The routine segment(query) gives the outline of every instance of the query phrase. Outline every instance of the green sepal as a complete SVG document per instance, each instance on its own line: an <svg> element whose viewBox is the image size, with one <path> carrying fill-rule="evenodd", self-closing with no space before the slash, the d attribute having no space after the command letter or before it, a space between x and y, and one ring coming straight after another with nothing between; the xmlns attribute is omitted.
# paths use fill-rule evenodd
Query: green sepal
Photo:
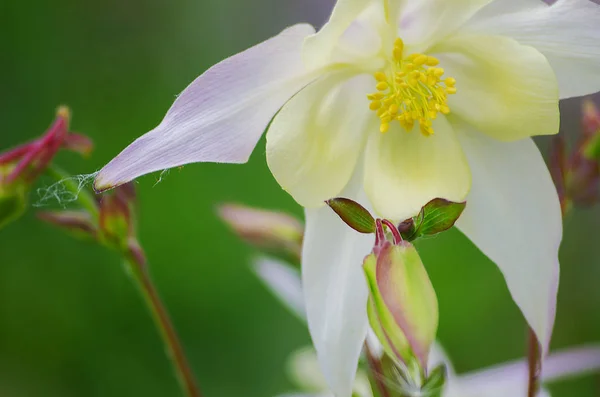
<svg viewBox="0 0 600 397"><path fill-rule="evenodd" d="M440 364L433 369L429 374L423 385L422 390L425 395L432 397L441 397L446 382L447 374L446 364Z"/></svg>
<svg viewBox="0 0 600 397"><path fill-rule="evenodd" d="M325 201L329 206L348 226L361 233L368 234L375 233L376 227L375 220L368 210L355 201L345 198L335 198Z"/></svg>
<svg viewBox="0 0 600 397"><path fill-rule="evenodd" d="M427 203L421 210L417 216L413 218L413 226L407 231L401 234L404 240L413 241L420 237L431 236L450 229L460 217L466 206L466 202L453 202L440 198L436 198Z"/></svg>

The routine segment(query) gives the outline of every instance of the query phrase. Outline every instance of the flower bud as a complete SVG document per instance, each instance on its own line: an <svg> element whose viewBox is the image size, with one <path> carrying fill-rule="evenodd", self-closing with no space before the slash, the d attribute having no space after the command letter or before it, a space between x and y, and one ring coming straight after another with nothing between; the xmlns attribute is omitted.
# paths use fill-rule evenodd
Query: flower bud
<svg viewBox="0 0 600 397"><path fill-rule="evenodd" d="M28 193L37 178L48 169L57 152L62 148L78 152L82 154L89 154L92 148L92 143L90 139L80 134L69 133L70 111L65 107L60 107L57 111L55 120L42 136L30 142L18 146L0 154L0 228L19 216L25 211Z"/></svg>
<svg viewBox="0 0 600 397"><path fill-rule="evenodd" d="M303 225L295 218L284 213L279 212L262 210L240 205L232 204L225 204L218 207L218 212L221 218L235 231L238 236L251 245L276 255L280 255L287 259L299 260L303 236Z"/></svg>
<svg viewBox="0 0 600 397"><path fill-rule="evenodd" d="M116 188L110 193L103 196L100 202L99 219L99 227L101 234L100 236L104 242L120 250L124 250L128 249L129 240L135 235L132 207L135 199L135 194L131 184L126 184Z"/></svg>
<svg viewBox="0 0 600 397"><path fill-rule="evenodd" d="M376 247L373 254L366 257L363 266L370 292L368 311L370 324L383 346L386 353L398 362L409 368L418 367L422 375L424 375L430 348L435 339L438 323L438 305L436 295L425 268L414 246L404 240L396 244L386 241Z"/></svg>
<svg viewBox="0 0 600 397"><path fill-rule="evenodd" d="M63 229L78 238L89 239L95 240L97 236L97 228L90 214L84 211L42 211L37 214L38 218L43 221Z"/></svg>

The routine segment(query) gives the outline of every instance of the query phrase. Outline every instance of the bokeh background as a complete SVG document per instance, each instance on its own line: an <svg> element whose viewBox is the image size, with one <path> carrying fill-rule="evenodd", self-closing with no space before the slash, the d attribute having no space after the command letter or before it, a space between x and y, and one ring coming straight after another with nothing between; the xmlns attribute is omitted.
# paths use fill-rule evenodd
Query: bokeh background
<svg viewBox="0 0 600 397"><path fill-rule="evenodd" d="M58 162L75 175L94 172L135 138L158 123L178 92L210 65L275 34L288 25L303 20L322 26L332 5L332 0L265 0L243 1L201 0L132 0L126 1L41 0L29 2L3 1L0 5L0 121L0 151L41 134L52 119L56 105L67 104L73 109L73 129L93 137L97 148L88 161L67 153L59 156ZM307 329L269 294L248 268L256 252L242 243L215 217L215 205L226 200L288 211L301 217L301 210L273 179L265 163L263 139L247 165L195 164L171 172L156 186L157 174L139 179L140 238L148 254L154 278L168 306L206 397L269 397L291 389L283 366L290 351L310 343ZM34 207L22 220L0 231L0 397L180 396L179 390L152 322L116 255L92 244L80 242L36 220ZM460 372L524 356L526 327L496 267L456 230L421 244L421 252L439 296L441 313L439 336ZM600 341L600 245L598 241L599 210L577 210L565 222L565 240L561 252L562 270L557 322L552 348ZM600 396L600 379L591 376L550 386L556 396ZM564 132L574 135L578 126L577 101L573 101L564 117Z"/></svg>

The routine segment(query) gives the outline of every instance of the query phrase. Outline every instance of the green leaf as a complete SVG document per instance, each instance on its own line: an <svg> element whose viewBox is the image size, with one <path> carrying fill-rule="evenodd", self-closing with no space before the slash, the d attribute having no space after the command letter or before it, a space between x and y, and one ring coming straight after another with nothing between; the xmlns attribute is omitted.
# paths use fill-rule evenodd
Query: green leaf
<svg viewBox="0 0 600 397"><path fill-rule="evenodd" d="M374 219L368 210L367 210L355 201L345 198L335 198L326 201L330 208L348 225L355 230L361 233L368 234L375 233L376 228Z"/></svg>
<svg viewBox="0 0 600 397"><path fill-rule="evenodd" d="M429 375L422 388L422 391L425 392L425 395L433 397L440 397L447 377L447 370L445 364L440 364L431 371Z"/></svg>
<svg viewBox="0 0 600 397"><path fill-rule="evenodd" d="M423 207L420 212L413 220L415 227L410 232L402 235L407 241L412 241L420 237L434 235L449 229L454 225L466 207L466 202L458 203L439 198L432 200Z"/></svg>

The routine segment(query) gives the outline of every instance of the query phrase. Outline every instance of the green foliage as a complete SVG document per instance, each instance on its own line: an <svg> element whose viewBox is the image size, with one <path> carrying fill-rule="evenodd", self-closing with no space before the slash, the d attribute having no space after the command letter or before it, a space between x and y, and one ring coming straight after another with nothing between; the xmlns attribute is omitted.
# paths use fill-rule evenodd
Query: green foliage
<svg viewBox="0 0 600 397"><path fill-rule="evenodd" d="M466 202L458 203L452 202L441 198L437 198L432 200L423 207L418 215L412 219L412 224L410 229L402 234L403 238L409 241L413 241L421 237L431 236L440 233L449 229L454 225L466 207Z"/></svg>
<svg viewBox="0 0 600 397"><path fill-rule="evenodd" d="M367 234L375 232L375 221L371 214L365 208L355 201L345 198L335 198L327 201L327 203L334 212L349 226L358 232Z"/></svg>

